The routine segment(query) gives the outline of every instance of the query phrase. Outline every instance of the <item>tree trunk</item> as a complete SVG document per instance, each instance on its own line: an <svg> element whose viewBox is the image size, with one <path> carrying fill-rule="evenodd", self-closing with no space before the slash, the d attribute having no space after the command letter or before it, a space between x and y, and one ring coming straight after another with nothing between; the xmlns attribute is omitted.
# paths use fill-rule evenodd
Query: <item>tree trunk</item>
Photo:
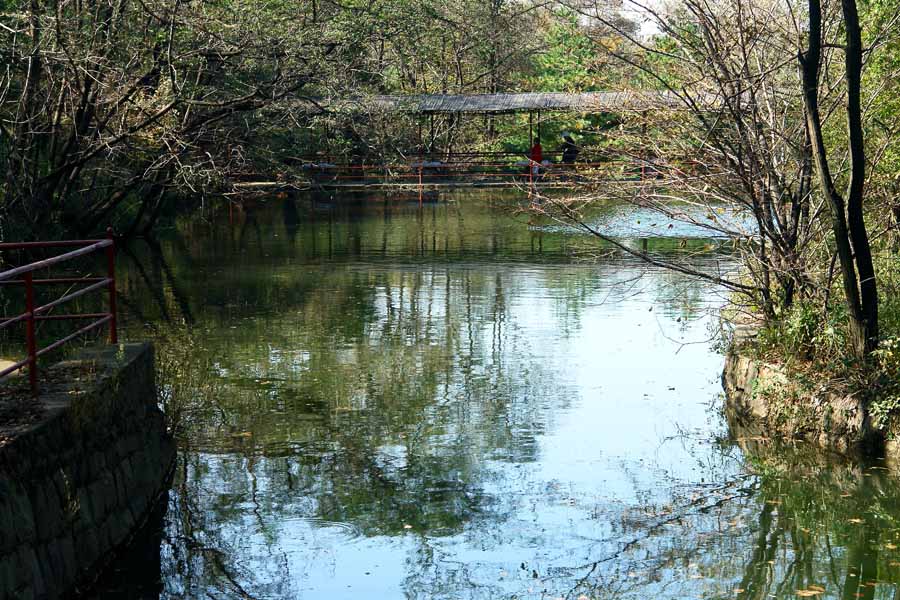
<svg viewBox="0 0 900 600"><path fill-rule="evenodd" d="M865 171L864 141L860 97L863 48L856 0L842 0L842 8L845 22L846 38L845 65L848 94L847 121L851 159L851 177L846 194L849 232L859 278L861 308L864 320L865 350L870 351L877 347L879 334L878 321L878 301L876 281L870 243L864 221L863 206Z"/></svg>
<svg viewBox="0 0 900 600"><path fill-rule="evenodd" d="M807 127L812 144L812 152L822 191L830 207L837 254L841 270L844 294L849 316L850 341L856 356L863 357L877 346L878 332L877 292L870 246L863 217L864 152L860 102L861 56L862 52L859 23L855 0L842 0L846 34L846 78L848 90L847 120L851 162L851 176L845 199L836 188L831 173L824 141L818 101L818 90L822 43L822 16L820 0L809 0L809 47L800 59Z"/></svg>

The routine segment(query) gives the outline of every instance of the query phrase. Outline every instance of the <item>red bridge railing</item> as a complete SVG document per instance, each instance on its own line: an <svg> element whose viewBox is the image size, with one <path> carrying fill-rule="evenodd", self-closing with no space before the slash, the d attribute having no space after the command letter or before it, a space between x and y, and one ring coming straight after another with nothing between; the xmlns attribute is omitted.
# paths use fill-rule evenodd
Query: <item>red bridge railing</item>
<svg viewBox="0 0 900 600"><path fill-rule="evenodd" d="M115 259L115 243L110 229L106 239L40 242L0 243L0 251L76 247L80 248L63 254L17 267L0 273L0 286L23 285L25 290L25 312L17 315L0 317L0 330L18 323L24 323L26 330L27 358L0 371L0 379L27 366L32 395L38 395L37 359L90 331L108 324L110 343L117 343ZM105 252L107 273L105 277L81 277L35 278L33 272L55 266L97 252ZM98 290L106 290L108 294L108 312L54 315L46 313L64 303ZM91 323L66 336L38 350L36 336L36 323L42 321L89 320ZM40 306L35 305L34 286L55 284L88 285Z"/></svg>
<svg viewBox="0 0 900 600"><path fill-rule="evenodd" d="M533 162L527 152L460 152L413 156L394 162L332 162L321 157L290 157L291 162L300 166L315 185L397 183L420 187L427 184L483 180L516 184L559 181L570 182L573 175L630 180L656 179L665 172L689 172L697 166L689 156L676 162L662 163L652 158L613 152L598 152L579 154L577 162L564 162L561 152L543 152L543 163Z"/></svg>

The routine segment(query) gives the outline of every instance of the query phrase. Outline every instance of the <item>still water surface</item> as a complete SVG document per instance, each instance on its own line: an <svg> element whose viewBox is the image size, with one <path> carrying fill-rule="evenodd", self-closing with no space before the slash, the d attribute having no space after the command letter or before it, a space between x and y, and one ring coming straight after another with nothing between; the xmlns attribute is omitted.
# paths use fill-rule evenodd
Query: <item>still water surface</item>
<svg viewBox="0 0 900 600"><path fill-rule="evenodd" d="M720 356L712 340L723 297L711 286L607 252L565 228L514 214L515 201L479 196L446 196L421 208L402 199L279 199L229 214L180 221L156 243L136 244L120 259L126 328L131 339L152 336L161 344L161 385L180 411L181 451L166 514L98 590L99 597L197 598L572 598L795 598L894 598L900 557L898 485L883 470L838 463L748 438L739 444L721 414ZM710 245L695 231L670 228L617 206L596 216L644 247L723 272L734 267L728 256L711 250L685 259L686 252Z"/></svg>

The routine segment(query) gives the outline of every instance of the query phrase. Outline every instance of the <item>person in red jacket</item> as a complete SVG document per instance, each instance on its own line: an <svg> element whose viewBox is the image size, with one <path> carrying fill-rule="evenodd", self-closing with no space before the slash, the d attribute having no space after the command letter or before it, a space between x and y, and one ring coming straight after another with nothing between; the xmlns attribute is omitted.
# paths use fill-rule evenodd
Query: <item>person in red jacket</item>
<svg viewBox="0 0 900 600"><path fill-rule="evenodd" d="M542 152L542 147L538 138L531 149L529 158L531 162L530 165L531 172L534 177L538 176L540 172L540 167L543 159Z"/></svg>

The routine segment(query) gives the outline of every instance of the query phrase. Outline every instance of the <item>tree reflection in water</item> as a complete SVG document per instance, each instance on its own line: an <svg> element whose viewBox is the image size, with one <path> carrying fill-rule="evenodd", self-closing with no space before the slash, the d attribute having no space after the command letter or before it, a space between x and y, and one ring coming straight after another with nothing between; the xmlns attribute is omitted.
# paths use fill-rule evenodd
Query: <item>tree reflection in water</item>
<svg viewBox="0 0 900 600"><path fill-rule="evenodd" d="M721 359L703 341L721 299L706 286L611 255L572 259L583 240L553 226L511 218L508 206L470 199L419 207L381 199L349 204L318 199L235 209L231 224L184 219L160 245L134 246L121 278L127 325L134 338L152 331L160 346L162 387L178 413L181 454L160 542L162 592L150 585L149 596L233 598L355 597L464 598L764 598L803 595L848 598L892 598L897 572L897 484L878 470L800 460L786 450L745 452L724 438L716 397ZM728 255L709 253L691 258L715 269L729 268ZM680 240L650 239L646 245L662 252L679 252Z"/></svg>

